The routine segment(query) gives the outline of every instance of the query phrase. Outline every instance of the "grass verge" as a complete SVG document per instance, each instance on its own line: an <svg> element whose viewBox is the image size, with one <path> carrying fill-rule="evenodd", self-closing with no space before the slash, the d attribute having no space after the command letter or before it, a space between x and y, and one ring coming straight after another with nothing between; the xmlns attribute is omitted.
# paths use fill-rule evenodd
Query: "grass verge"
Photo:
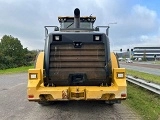
<svg viewBox="0 0 160 120"><path fill-rule="evenodd" d="M160 64L160 61L155 61L155 64Z"/></svg>
<svg viewBox="0 0 160 120"><path fill-rule="evenodd" d="M127 69L126 72L127 74L132 76L137 77L141 79L143 79L150 82L154 82L155 83L160 84L160 74L159 76L157 75L150 74L146 73L133 70L131 70Z"/></svg>
<svg viewBox="0 0 160 120"><path fill-rule="evenodd" d="M24 67L13 68L2 70L0 70L0 74L9 74L14 73L27 72L29 70L27 69L34 68L34 66L22 66Z"/></svg>
<svg viewBox="0 0 160 120"><path fill-rule="evenodd" d="M131 107L134 110L141 115L144 120L158 120L158 117L160 120L160 96L151 92L147 91L147 90L140 87L132 84L130 83L128 83L128 97L126 101L124 101L124 103Z"/></svg>

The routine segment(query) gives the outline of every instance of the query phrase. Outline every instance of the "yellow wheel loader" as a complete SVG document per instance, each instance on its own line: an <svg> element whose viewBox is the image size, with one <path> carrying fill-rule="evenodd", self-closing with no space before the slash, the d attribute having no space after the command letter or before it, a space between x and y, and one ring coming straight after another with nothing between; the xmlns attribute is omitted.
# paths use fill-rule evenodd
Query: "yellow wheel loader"
<svg viewBox="0 0 160 120"><path fill-rule="evenodd" d="M37 57L34 69L28 69L28 83L27 90L28 100L37 102L42 104L42 103L54 101L59 101L82 100L100 100L105 101L110 104L116 103L120 103L121 101L126 99L127 95L126 73L125 68L120 68L116 55L114 53L110 53L110 47L108 34L109 26L98 26L94 28L93 25L97 17L90 16L80 17L80 11L77 7L74 11L74 17L68 17L70 16L62 17L57 17L61 27L53 26L45 26L45 46L44 52L40 52ZM101 27L106 27L106 33L100 32L99 29ZM49 33L48 30L49 27L54 27L53 31Z"/></svg>

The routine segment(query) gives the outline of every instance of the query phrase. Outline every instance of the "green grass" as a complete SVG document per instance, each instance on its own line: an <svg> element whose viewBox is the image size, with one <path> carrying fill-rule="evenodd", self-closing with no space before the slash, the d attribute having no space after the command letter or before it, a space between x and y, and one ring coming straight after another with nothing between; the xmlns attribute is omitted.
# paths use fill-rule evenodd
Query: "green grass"
<svg viewBox="0 0 160 120"><path fill-rule="evenodd" d="M128 83L128 92L127 90L128 97L126 101L124 101L124 103L131 107L134 110L141 115L141 117L145 120L158 120L159 117L160 119L160 96L156 94L150 92L144 89L130 83Z"/></svg>
<svg viewBox="0 0 160 120"><path fill-rule="evenodd" d="M128 92L127 90L128 96L128 97L126 101L124 103L128 104L128 106L129 106L140 114L144 120L158 120L156 119L160 118L160 96L149 91L138 86L134 85L130 83L128 83L128 88L127 86ZM127 69L127 74L133 76L137 77L141 79L144 79L148 81L160 84L160 76L150 74L146 73Z"/></svg>
<svg viewBox="0 0 160 120"><path fill-rule="evenodd" d="M22 66L24 67L13 68L2 70L0 70L0 74L7 74L14 73L27 72L29 70L27 69L34 68L34 66Z"/></svg>
<svg viewBox="0 0 160 120"><path fill-rule="evenodd" d="M155 64L160 64L160 61L155 61Z"/></svg>
<svg viewBox="0 0 160 120"><path fill-rule="evenodd" d="M150 82L154 82L155 83L160 84L160 74L159 76L157 75L150 74L142 72L131 70L127 69L126 71L128 75L130 75L137 78L138 76L138 78L143 79Z"/></svg>

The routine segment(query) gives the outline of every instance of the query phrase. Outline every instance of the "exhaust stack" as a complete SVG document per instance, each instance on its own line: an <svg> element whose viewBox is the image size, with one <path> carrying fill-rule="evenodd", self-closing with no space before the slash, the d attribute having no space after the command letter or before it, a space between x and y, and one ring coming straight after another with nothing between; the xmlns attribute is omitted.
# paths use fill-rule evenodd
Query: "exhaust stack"
<svg viewBox="0 0 160 120"><path fill-rule="evenodd" d="M77 7L74 11L74 28L80 28L80 11Z"/></svg>

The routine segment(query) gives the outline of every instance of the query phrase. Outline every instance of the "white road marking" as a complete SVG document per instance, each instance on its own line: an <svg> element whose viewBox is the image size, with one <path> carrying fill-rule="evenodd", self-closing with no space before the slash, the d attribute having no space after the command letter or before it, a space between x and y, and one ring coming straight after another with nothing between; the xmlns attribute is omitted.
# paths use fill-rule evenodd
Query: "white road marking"
<svg viewBox="0 0 160 120"><path fill-rule="evenodd" d="M9 88L10 89L12 89L16 87L27 83L20 83L16 85Z"/></svg>

